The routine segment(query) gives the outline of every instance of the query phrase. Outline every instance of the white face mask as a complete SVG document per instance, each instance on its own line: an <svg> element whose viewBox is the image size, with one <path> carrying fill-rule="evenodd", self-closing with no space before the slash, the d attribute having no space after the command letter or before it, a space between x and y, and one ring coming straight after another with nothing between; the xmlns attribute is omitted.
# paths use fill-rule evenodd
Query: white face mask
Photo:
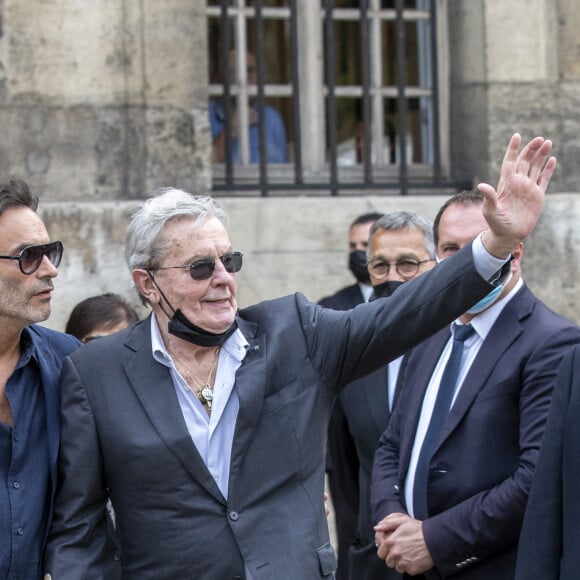
<svg viewBox="0 0 580 580"><path fill-rule="evenodd" d="M503 291L505 287L511 279L512 274L511 271L509 275L501 285L495 287L492 291L473 306L465 312L473 315L478 314L482 312L494 304L498 299ZM436 256L436 260L437 264L441 263L445 258L442 259Z"/></svg>
<svg viewBox="0 0 580 580"><path fill-rule="evenodd" d="M495 287L492 291L473 306L467 310L467 313L472 315L480 313L487 309L495 303L498 299L503 291L505 287L511 279L512 274L511 271L508 277L501 285Z"/></svg>

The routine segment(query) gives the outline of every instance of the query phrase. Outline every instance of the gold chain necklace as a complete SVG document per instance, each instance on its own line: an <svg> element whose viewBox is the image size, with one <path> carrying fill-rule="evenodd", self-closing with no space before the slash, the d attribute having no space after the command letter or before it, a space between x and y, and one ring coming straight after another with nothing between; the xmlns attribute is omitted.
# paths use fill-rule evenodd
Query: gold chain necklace
<svg viewBox="0 0 580 580"><path fill-rule="evenodd" d="M214 357L206 380L203 384L198 378L192 376L181 362L179 364L180 369L187 379L187 384L190 391L195 394L206 410L209 416L211 414L212 404L214 394L214 390L212 384L212 376L216 367L220 347L216 347ZM197 388L192 388L192 382Z"/></svg>

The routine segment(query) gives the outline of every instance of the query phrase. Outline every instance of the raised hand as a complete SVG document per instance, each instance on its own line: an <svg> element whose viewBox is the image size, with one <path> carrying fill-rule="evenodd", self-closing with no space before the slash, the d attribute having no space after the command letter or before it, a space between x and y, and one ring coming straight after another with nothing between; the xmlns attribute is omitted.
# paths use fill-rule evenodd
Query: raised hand
<svg viewBox="0 0 580 580"><path fill-rule="evenodd" d="M517 132L511 138L503 160L497 190L488 184L482 183L477 186L484 196L483 214L490 228L484 239L484 244L491 254L502 258L506 256L533 231L543 208L545 193L556 166L556 157L549 157L552 147L552 142L541 137L535 137L520 151L521 137Z"/></svg>

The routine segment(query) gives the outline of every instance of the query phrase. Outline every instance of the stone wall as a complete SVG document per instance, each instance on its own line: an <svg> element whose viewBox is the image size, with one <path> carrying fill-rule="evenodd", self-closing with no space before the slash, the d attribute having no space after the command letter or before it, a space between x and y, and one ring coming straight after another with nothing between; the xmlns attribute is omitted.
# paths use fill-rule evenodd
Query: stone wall
<svg viewBox="0 0 580 580"><path fill-rule="evenodd" d="M299 291L314 301L353 281L347 269L347 228L353 217L370 210L387 212L403 209L420 212L432 220L446 197L377 197L329 199L319 198L285 199L243 199L225 198L221 201L230 214L232 245L244 253L244 267L238 278L240 307L289 293ZM123 242L130 202L74 203L54 203L41 201L41 213L53 238L62 240L66 248L53 299L53 314L46 326L62 330L72 307L82 298L108 291L118 292L128 298L135 306L139 306L123 256ZM576 225L580 220L580 202L578 196L566 194L550 194L542 218L534 234L526 244L523 265L524 277L532 289L554 309L580 323L580 301L575 299L580 285L580 233Z"/></svg>
<svg viewBox="0 0 580 580"><path fill-rule="evenodd" d="M106 200L138 198L162 185L178 185L193 191L206 190L210 183L210 144L207 114L207 75L205 5L204 0L142 0L103 0L96 2L61 0L30 2L19 0L0 0L0 175L15 174L31 182L46 198L56 200Z"/></svg>
<svg viewBox="0 0 580 580"><path fill-rule="evenodd" d="M573 0L554 1L548 0L448 0L451 140L451 154L454 177L458 180L496 179L498 170L497 160L503 155L504 144L513 132L520 131L526 140L535 135L546 135L555 141L555 153L562 163L551 185L552 191L580 191L579 139L580 123L577 112L580 105L580 65L578 59L580 41L577 32L580 21L580 5Z"/></svg>

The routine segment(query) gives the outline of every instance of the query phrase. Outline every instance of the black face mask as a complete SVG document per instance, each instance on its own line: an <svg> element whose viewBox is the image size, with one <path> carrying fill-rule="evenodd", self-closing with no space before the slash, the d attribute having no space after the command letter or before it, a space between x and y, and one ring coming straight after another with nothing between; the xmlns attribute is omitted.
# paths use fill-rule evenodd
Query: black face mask
<svg viewBox="0 0 580 580"><path fill-rule="evenodd" d="M373 287L373 292L369 300L370 301L376 300L378 298L387 298L391 296L399 286L405 282L399 281L388 281L377 285Z"/></svg>
<svg viewBox="0 0 580 580"><path fill-rule="evenodd" d="M349 254L349 258L348 267L359 283L370 284L370 276L367 267L367 259L366 252L362 250L355 250Z"/></svg>
<svg viewBox="0 0 580 580"><path fill-rule="evenodd" d="M148 272L149 277L169 307L174 312L168 324L168 329L169 333L198 346L207 347L211 347L222 346L229 337L234 333L238 326L237 322L235 319L230 327L222 333L216 334L205 330L195 325L187 319L180 309L175 310L157 283L151 272ZM162 311L169 317L164 307L160 304Z"/></svg>
<svg viewBox="0 0 580 580"><path fill-rule="evenodd" d="M168 327L169 333L196 345L204 347L211 347L222 346L238 327L236 319L232 324L225 332L217 334L209 332L195 325L188 320L182 312L178 308L174 313L170 321Z"/></svg>

